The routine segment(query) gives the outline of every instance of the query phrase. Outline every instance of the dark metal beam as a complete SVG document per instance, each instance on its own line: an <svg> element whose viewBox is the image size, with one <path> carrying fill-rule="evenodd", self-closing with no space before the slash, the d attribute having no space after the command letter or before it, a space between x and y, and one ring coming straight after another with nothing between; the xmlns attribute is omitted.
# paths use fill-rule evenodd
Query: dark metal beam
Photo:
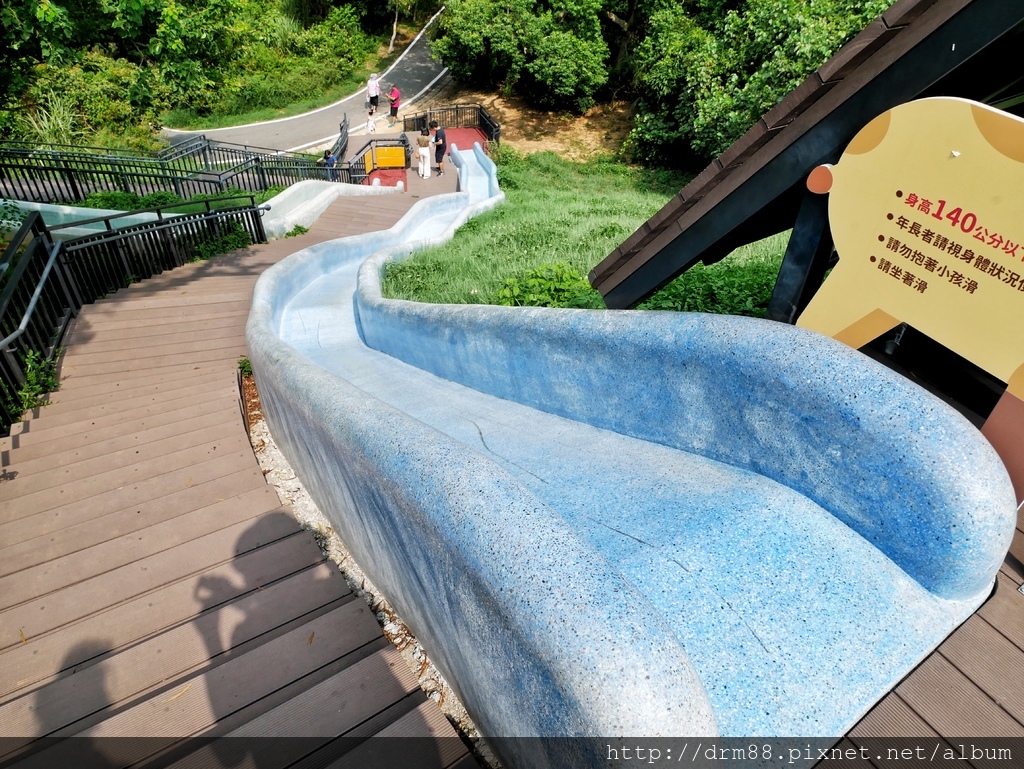
<svg viewBox="0 0 1024 769"><path fill-rule="evenodd" d="M768 307L766 318L792 324L805 307L822 281L833 251L833 243L828 218L828 196L807 192L804 196Z"/></svg>

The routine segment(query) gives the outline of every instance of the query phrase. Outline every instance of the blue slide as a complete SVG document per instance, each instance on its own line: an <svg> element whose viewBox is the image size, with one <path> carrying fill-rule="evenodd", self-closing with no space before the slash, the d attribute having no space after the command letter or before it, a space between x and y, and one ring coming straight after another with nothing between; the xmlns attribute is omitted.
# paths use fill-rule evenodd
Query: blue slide
<svg viewBox="0 0 1024 769"><path fill-rule="evenodd" d="M795 327L757 319L696 314L430 305L381 298L380 279L385 264L450 237L459 224L501 202L492 162L479 149L451 154L460 172L459 193L421 200L395 228L310 247L269 270L258 282L247 331L250 353L271 431L308 489L367 573L416 633L485 736L840 736L987 598L1013 535L1017 504L1004 467L983 436L960 415L911 383L838 342ZM502 757L513 766L606 765L603 755L555 755L565 744L522 742Z"/></svg>

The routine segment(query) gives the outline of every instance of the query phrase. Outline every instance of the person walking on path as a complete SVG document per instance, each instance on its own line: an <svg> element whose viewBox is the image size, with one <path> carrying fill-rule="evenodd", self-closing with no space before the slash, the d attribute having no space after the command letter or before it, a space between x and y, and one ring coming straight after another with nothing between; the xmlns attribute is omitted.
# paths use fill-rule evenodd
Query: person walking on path
<svg viewBox="0 0 1024 769"><path fill-rule="evenodd" d="M399 89L396 84L391 84L391 88L388 96L390 103L389 128L393 128L397 119L401 96Z"/></svg>
<svg viewBox="0 0 1024 769"><path fill-rule="evenodd" d="M376 133L376 124L377 120L375 116L375 111L371 106L368 116L366 127L367 133Z"/></svg>
<svg viewBox="0 0 1024 769"><path fill-rule="evenodd" d="M430 177L430 145L432 141L428 128L423 128L417 137L419 169L418 170L421 178L426 179Z"/></svg>
<svg viewBox="0 0 1024 769"><path fill-rule="evenodd" d="M434 136L432 142L435 148L435 157L438 167L438 171L437 176L440 177L444 176L444 156L447 149L445 129L440 127L436 120L430 123L430 128L434 130Z"/></svg>
<svg viewBox="0 0 1024 769"><path fill-rule="evenodd" d="M379 98L381 94L381 87L379 82L377 72L370 75L367 84L367 91L370 113L374 115L379 107Z"/></svg>

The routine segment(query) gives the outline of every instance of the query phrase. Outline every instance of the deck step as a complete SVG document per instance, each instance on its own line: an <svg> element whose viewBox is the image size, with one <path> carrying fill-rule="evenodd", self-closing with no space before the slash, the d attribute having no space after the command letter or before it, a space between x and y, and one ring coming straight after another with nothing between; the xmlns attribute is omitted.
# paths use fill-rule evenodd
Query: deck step
<svg viewBox="0 0 1024 769"><path fill-rule="evenodd" d="M5 608L49 594L175 547L278 508L279 503L275 495L268 495L256 490L148 527L22 570L0 577L0 608Z"/></svg>
<svg viewBox="0 0 1024 769"><path fill-rule="evenodd" d="M240 554L287 536L312 537L305 533L298 533L298 524L288 515L281 513L263 517L254 525L249 521L244 521L97 576L68 586L53 593L24 602L0 612L0 650L28 643L32 639L146 593L231 560Z"/></svg>
<svg viewBox="0 0 1024 769"><path fill-rule="evenodd" d="M292 536L274 542L135 598L62 628L60 632L32 638L0 654L0 702L17 695L18 690L72 674L78 665L100 654L110 653L178 625L192 620L202 608L195 599L201 588L204 593L204 604L215 606L228 603L277 581L312 568L326 568L332 579L342 579L336 568L324 562L324 557L310 537Z"/></svg>
<svg viewBox="0 0 1024 769"><path fill-rule="evenodd" d="M202 735L285 734L302 726L342 735L354 749L386 730L450 735L450 728L382 633L369 607L357 597L309 531L303 530L266 482L245 432L236 360L246 354L245 327L253 285L264 269L300 248L340 235L341 229L323 231L165 272L84 308L68 334L52 405L31 410L0 444L0 753L27 766L130 765L159 753L161 761L189 760ZM332 220L355 228L390 226L416 201L396 196L341 202ZM434 751L462 769L468 755L459 740L445 737L453 747ZM295 758L327 764L338 756L315 752ZM98 742L58 739L70 735L97 736ZM154 737L147 740L107 741L106 736Z"/></svg>

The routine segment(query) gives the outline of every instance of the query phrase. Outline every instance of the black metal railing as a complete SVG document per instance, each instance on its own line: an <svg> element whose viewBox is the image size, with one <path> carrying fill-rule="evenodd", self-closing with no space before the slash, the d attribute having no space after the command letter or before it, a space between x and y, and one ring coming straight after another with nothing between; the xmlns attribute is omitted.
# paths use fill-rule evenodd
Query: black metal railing
<svg viewBox="0 0 1024 769"><path fill-rule="evenodd" d="M339 134L337 139L332 146L331 151L334 156L340 159L344 159L347 155L349 140L349 121L346 114L343 120L339 127Z"/></svg>
<svg viewBox="0 0 1024 769"><path fill-rule="evenodd" d="M61 256L61 243L52 241L39 214L34 212L26 220L5 250L0 268L0 349L0 434L5 434L13 422L20 418L20 391L26 383L30 359L38 363L51 361L72 316L76 315L81 303Z"/></svg>
<svg viewBox="0 0 1024 769"><path fill-rule="evenodd" d="M500 144L500 126L481 105L454 105L430 109L424 112L406 116L403 120L403 130L407 132L418 132L427 127L434 121L446 128L455 128L462 127L477 128L483 132L486 137L485 150L492 144Z"/></svg>
<svg viewBox="0 0 1024 769"><path fill-rule="evenodd" d="M139 213L102 217L47 229L39 213L32 213L11 240L0 262L0 399L0 434L6 433L12 423L20 418L20 390L25 383L29 357L41 362L52 360L69 322L82 306L139 280L223 250L224 243L266 242L260 210L251 196L236 196L149 210L155 218L143 223L117 225L126 217ZM57 240L53 235L63 229L99 224L104 228L81 238Z"/></svg>
<svg viewBox="0 0 1024 769"><path fill-rule="evenodd" d="M217 194L233 188L252 192L263 191L272 186L286 186L305 179L325 179L349 181L343 173L328 175L316 156L216 141L200 135L148 157L135 156L121 150L65 145L32 145L22 142L0 142L0 197L44 203L76 203L99 191L120 191L142 196L159 191L171 192L186 199L198 194ZM339 136L332 148L336 157L343 158L348 146L348 120L347 115L339 127Z"/></svg>

